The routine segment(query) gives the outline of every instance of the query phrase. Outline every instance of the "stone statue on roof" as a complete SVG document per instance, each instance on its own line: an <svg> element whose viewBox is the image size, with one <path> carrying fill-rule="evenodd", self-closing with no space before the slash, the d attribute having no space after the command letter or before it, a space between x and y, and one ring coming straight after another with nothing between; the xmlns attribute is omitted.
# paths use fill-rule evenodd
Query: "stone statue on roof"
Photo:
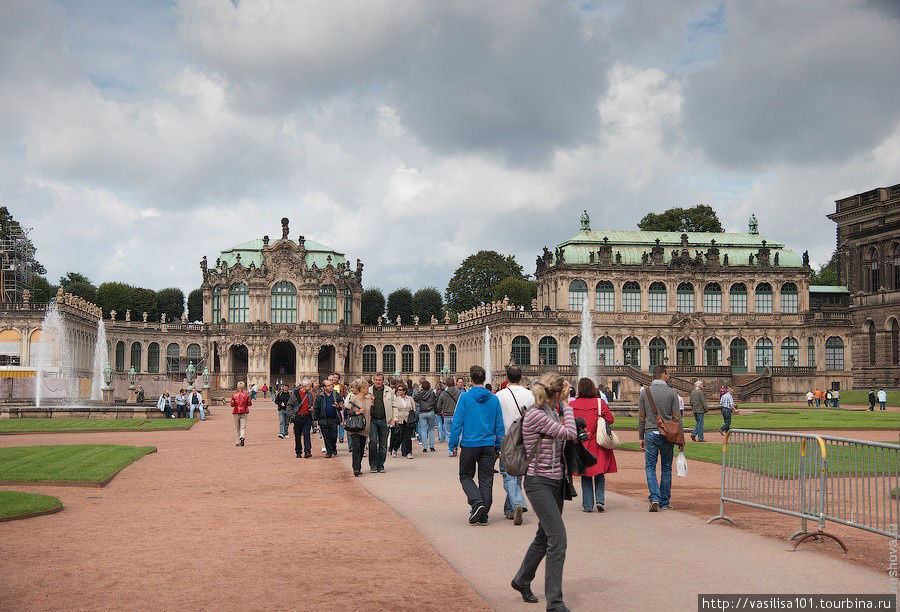
<svg viewBox="0 0 900 612"><path fill-rule="evenodd" d="M777 251L774 256L774 266L779 266L779 254Z"/></svg>
<svg viewBox="0 0 900 612"><path fill-rule="evenodd" d="M586 210L584 210L581 216L580 223L581 221L581 229L585 231L590 231L590 218Z"/></svg>
<svg viewBox="0 0 900 612"><path fill-rule="evenodd" d="M615 260L617 264L621 264L622 262L622 256L620 251L616 251L615 258Z"/></svg>
<svg viewBox="0 0 900 612"><path fill-rule="evenodd" d="M749 233L754 235L758 234L758 222L755 216L755 214L751 214L751 216L748 222Z"/></svg>
<svg viewBox="0 0 900 612"><path fill-rule="evenodd" d="M204 255L201 260L200 265L202 271L204 275L207 273L207 257Z"/></svg>
<svg viewBox="0 0 900 612"><path fill-rule="evenodd" d="M288 239L289 229L289 221L287 217L281 218L282 232L282 239Z"/></svg>
<svg viewBox="0 0 900 612"><path fill-rule="evenodd" d="M809 256L808 251L804 251L802 258L803 267L808 268L809 266Z"/></svg>

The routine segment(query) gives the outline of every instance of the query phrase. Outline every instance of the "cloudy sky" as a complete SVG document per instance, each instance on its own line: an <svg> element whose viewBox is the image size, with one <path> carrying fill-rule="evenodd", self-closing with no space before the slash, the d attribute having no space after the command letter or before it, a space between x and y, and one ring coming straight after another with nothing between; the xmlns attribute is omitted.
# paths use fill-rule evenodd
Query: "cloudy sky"
<svg viewBox="0 0 900 612"><path fill-rule="evenodd" d="M154 288L199 286L199 258L250 238L280 234L280 217L290 217L292 237L303 234L366 262L365 285L385 288L435 286L442 290L460 259L483 247L514 254L530 273L537 252L574 234L582 208L590 210L593 228L632 228L646 212L703 202L715 207L728 230L742 231L754 211L762 232L823 263L834 248L835 227L825 216L837 198L900 181L900 5L896 0L607 2L352 0L190 0L167 2L0 0L0 199L32 232L39 256L53 280L70 269L85 273L96 283L117 279Z"/></svg>

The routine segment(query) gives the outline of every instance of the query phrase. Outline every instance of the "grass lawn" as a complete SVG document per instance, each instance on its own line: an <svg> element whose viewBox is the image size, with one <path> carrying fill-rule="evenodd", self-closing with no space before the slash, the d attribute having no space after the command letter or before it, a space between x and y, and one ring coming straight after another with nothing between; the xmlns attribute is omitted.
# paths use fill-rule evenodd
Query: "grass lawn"
<svg viewBox="0 0 900 612"><path fill-rule="evenodd" d="M887 411L881 412L830 410L819 410L791 410L737 414L732 417L731 428L771 430L814 430L818 429L847 430L900 430L900 413ZM708 412L704 420L704 431L718 430L724 424L720 412ZM614 428L629 430L637 429L638 417L616 417ZM692 414L688 411L684 420L686 426L692 428L694 421Z"/></svg>
<svg viewBox="0 0 900 612"><path fill-rule="evenodd" d="M93 432L104 431L142 431L183 430L190 429L197 419L98 419L76 418L15 418L13 419L0 419L0 434L11 433Z"/></svg>
<svg viewBox="0 0 900 612"><path fill-rule="evenodd" d="M95 485L104 485L119 471L149 453L155 452L156 448L151 446L91 445L53 445L51 446L29 446L0 448L0 482L54 482Z"/></svg>
<svg viewBox="0 0 900 612"><path fill-rule="evenodd" d="M869 406L868 395L868 389L857 389L855 390L845 390L840 392L840 400L842 404L862 405ZM887 406L894 407L900 407L900 390L896 389L885 389L887 396ZM876 387L875 391L877 395L878 389Z"/></svg>
<svg viewBox="0 0 900 612"><path fill-rule="evenodd" d="M46 495L11 491L0 491L0 521L40 514L58 510L62 508L62 504L58 498Z"/></svg>

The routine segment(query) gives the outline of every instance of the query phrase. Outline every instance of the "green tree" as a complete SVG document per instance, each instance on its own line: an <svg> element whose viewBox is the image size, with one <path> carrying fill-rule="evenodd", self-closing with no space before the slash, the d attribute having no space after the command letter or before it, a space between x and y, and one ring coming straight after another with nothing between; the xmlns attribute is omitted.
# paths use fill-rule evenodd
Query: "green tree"
<svg viewBox="0 0 900 612"><path fill-rule="evenodd" d="M836 250L827 263L811 273L809 281L811 285L830 285L834 286L841 285L839 274L839 263Z"/></svg>
<svg viewBox="0 0 900 612"><path fill-rule="evenodd" d="M43 303L48 302L56 296L57 286L52 284L43 275L35 275L33 282L33 289L30 300L34 303Z"/></svg>
<svg viewBox="0 0 900 612"><path fill-rule="evenodd" d="M383 293L380 289L374 288L363 290L361 301L361 317L363 325L376 325L379 317L383 317L385 312L385 298Z"/></svg>
<svg viewBox="0 0 900 612"><path fill-rule="evenodd" d="M188 318L190 322L203 321L203 298L202 289L198 288L191 291L188 295Z"/></svg>
<svg viewBox="0 0 900 612"><path fill-rule="evenodd" d="M180 319L184 309L184 294L182 290L178 288L166 288L156 292L156 300L157 308L159 313L165 313L167 320L175 320Z"/></svg>
<svg viewBox="0 0 900 612"><path fill-rule="evenodd" d="M440 293L435 287L427 287L418 290L413 296L413 301L412 306L413 310L413 314L418 316L421 324L430 323L432 315L440 321L443 313L443 301Z"/></svg>
<svg viewBox="0 0 900 612"><path fill-rule="evenodd" d="M96 304L97 296L97 288L85 275L71 271L59 279L59 284L65 291L73 294L91 302Z"/></svg>
<svg viewBox="0 0 900 612"><path fill-rule="evenodd" d="M505 297L509 298L510 303L516 306L524 306L527 311L531 309L531 300L537 296L537 284L533 281L525 279L513 277L508 277L497 284L494 288L492 297L494 301L501 300Z"/></svg>
<svg viewBox="0 0 900 612"><path fill-rule="evenodd" d="M115 310L117 313L116 319L123 320L127 309L131 309L132 299L133 287L124 283L116 282L108 282L100 284L97 291L97 303L102 309L106 317L110 316L111 311Z"/></svg>
<svg viewBox="0 0 900 612"><path fill-rule="evenodd" d="M455 271L446 288L445 295L447 309L454 313L460 312L483 302L492 300L494 287L501 281L509 277L525 278L522 267L518 264L513 256L506 256L494 251L483 250L466 258Z"/></svg>
<svg viewBox="0 0 900 612"><path fill-rule="evenodd" d="M13 217L6 206L0 207L0 237L6 237L11 230L22 230L21 225ZM33 269L35 276L46 275L46 268L35 259L33 262ZM22 243L23 248L30 250L32 256L37 251L30 239L25 238Z"/></svg>
<svg viewBox="0 0 900 612"><path fill-rule="evenodd" d="M409 289L404 287L396 290L389 294L387 301L387 314L389 321L394 322L397 316L401 316L401 323L408 324L412 324L413 312L413 297L412 293Z"/></svg>
<svg viewBox="0 0 900 612"><path fill-rule="evenodd" d="M130 307L132 311L132 319L140 319L143 312L148 312L148 320L157 321L160 319L160 311L157 301L157 292L151 289L137 287L133 287L131 294L131 302ZM179 317L180 315L180 307L179 309Z"/></svg>
<svg viewBox="0 0 900 612"><path fill-rule="evenodd" d="M647 213L638 224L639 229L646 231L693 232L723 232L723 227L714 209L707 205L699 204L690 208L673 207L661 213Z"/></svg>

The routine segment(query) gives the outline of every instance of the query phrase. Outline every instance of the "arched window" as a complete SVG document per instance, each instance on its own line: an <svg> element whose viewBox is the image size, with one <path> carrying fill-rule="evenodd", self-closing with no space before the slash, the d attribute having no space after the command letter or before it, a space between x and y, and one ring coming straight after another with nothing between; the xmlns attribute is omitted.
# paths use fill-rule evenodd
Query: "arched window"
<svg viewBox="0 0 900 612"><path fill-rule="evenodd" d="M795 366L799 365L799 343L796 338L788 337L783 340L781 344L781 366Z"/></svg>
<svg viewBox="0 0 900 612"><path fill-rule="evenodd" d="M815 339L809 336L807 344L807 365L811 367L816 367L816 354Z"/></svg>
<svg viewBox="0 0 900 612"><path fill-rule="evenodd" d="M682 338L677 342L676 349L676 362L677 366L691 366L695 365L695 345L692 339L686 338Z"/></svg>
<svg viewBox="0 0 900 612"><path fill-rule="evenodd" d="M346 288L344 292L344 320L345 324L349 325L353 325L353 297L351 288Z"/></svg>
<svg viewBox="0 0 900 612"><path fill-rule="evenodd" d="M445 352L444 348L442 344L435 345L435 367L434 371L440 374L443 370L445 365Z"/></svg>
<svg viewBox="0 0 900 612"><path fill-rule="evenodd" d="M457 349L455 344L450 344L448 349L449 359L449 363L450 371L455 373L457 370Z"/></svg>
<svg viewBox="0 0 900 612"><path fill-rule="evenodd" d="M867 338L868 342L868 357L869 365L872 366L876 365L876 334L875 325L871 320L866 323Z"/></svg>
<svg viewBox="0 0 900 612"><path fill-rule="evenodd" d="M772 286L768 283L759 283L756 288L755 308L757 313L772 313Z"/></svg>
<svg viewBox="0 0 900 612"><path fill-rule="evenodd" d="M519 366L530 365L530 342L528 338L524 336L518 336L513 339L511 352L514 363Z"/></svg>
<svg viewBox="0 0 900 612"><path fill-rule="evenodd" d="M639 368L641 367L640 346L640 341L634 337L628 337L623 342L623 350L624 364Z"/></svg>
<svg viewBox="0 0 900 612"><path fill-rule="evenodd" d="M765 367L773 365L773 345L770 339L766 338L760 338L756 343L755 347L756 355L756 363L757 373L762 373Z"/></svg>
<svg viewBox="0 0 900 612"><path fill-rule="evenodd" d="M866 284L866 289L870 292L874 292L878 291L881 285L879 262L879 255L877 249L873 247L867 250L865 258L864 265Z"/></svg>
<svg viewBox="0 0 900 612"><path fill-rule="evenodd" d="M196 368L199 364L202 354L201 346L196 343L192 343L188 345L186 351L186 355L189 361L193 363Z"/></svg>
<svg viewBox="0 0 900 612"><path fill-rule="evenodd" d="M717 283L709 283L704 287L703 304L703 308L704 312L713 313L721 313L722 309L722 293L720 285Z"/></svg>
<svg viewBox="0 0 900 612"><path fill-rule="evenodd" d="M900 324L897 319L893 319L891 326L891 337L890 341L891 345L891 364L896 365L900 364Z"/></svg>
<svg viewBox="0 0 900 612"><path fill-rule="evenodd" d="M782 313L794 314L799 312L799 299L798 290L796 284L791 282L783 284L781 288L781 309Z"/></svg>
<svg viewBox="0 0 900 612"><path fill-rule="evenodd" d="M732 314L741 314L747 312L748 294L746 286L742 283L735 283L731 285L729 293L729 309Z"/></svg>
<svg viewBox="0 0 900 612"><path fill-rule="evenodd" d="M832 336L827 339L825 345L825 369L831 371L840 371L844 370L844 345L843 340L839 337Z"/></svg>
<svg viewBox="0 0 900 612"><path fill-rule="evenodd" d="M569 292L569 310L576 311L581 311L585 302L587 299L587 284L581 280L575 280L570 283Z"/></svg>
<svg viewBox="0 0 900 612"><path fill-rule="evenodd" d="M396 351L395 347L391 345L387 345L382 350L383 371L390 374L396 372Z"/></svg>
<svg viewBox="0 0 900 612"><path fill-rule="evenodd" d="M734 338L730 344L730 363L733 373L739 374L746 373L748 366L748 346L746 340L742 338Z"/></svg>
<svg viewBox="0 0 900 612"><path fill-rule="evenodd" d="M539 342L539 361L540 365L554 366L558 364L558 360L557 351L558 347L556 339L550 336L544 336Z"/></svg>
<svg viewBox="0 0 900 612"><path fill-rule="evenodd" d="M596 340L597 350L597 363L601 366L614 364L614 342L612 338L607 335Z"/></svg>
<svg viewBox="0 0 900 612"><path fill-rule="evenodd" d="M141 372L142 350L142 345L138 342L133 342L131 346L130 355L130 366L134 368L135 372Z"/></svg>
<svg viewBox="0 0 900 612"><path fill-rule="evenodd" d="M689 313L695 311L694 296L694 288L692 284L687 282L682 282L677 286L676 295L676 303L677 311Z"/></svg>
<svg viewBox="0 0 900 612"><path fill-rule="evenodd" d="M641 290L639 284L636 282L631 281L626 283L623 285L622 296L622 306L624 312L641 312Z"/></svg>
<svg viewBox="0 0 900 612"><path fill-rule="evenodd" d="M148 367L147 369L149 373L158 373L159 371L160 347L158 343L152 342L148 347Z"/></svg>
<svg viewBox="0 0 900 612"><path fill-rule="evenodd" d="M614 311L615 307L614 287L612 283L608 281L599 281L596 286L596 310L603 312L610 312Z"/></svg>
<svg viewBox="0 0 900 612"><path fill-rule="evenodd" d="M893 250L893 290L900 290L900 243L894 245Z"/></svg>
<svg viewBox="0 0 900 612"><path fill-rule="evenodd" d="M664 339L655 336L649 343L649 351L650 367L665 364L667 355L667 345Z"/></svg>
<svg viewBox="0 0 900 612"><path fill-rule="evenodd" d="M335 285L323 285L319 291L318 316L318 322L322 324L332 324L337 323L337 293Z"/></svg>
<svg viewBox="0 0 900 612"><path fill-rule="evenodd" d="M419 371L423 373L430 372L430 347L426 344L421 344L419 348Z"/></svg>
<svg viewBox="0 0 900 612"><path fill-rule="evenodd" d="M222 316L221 313L221 287L217 285L212 289L212 310L211 317L213 323L221 323Z"/></svg>
<svg viewBox="0 0 900 612"><path fill-rule="evenodd" d="M117 372L125 372L125 344L122 340L116 343L115 358L115 368Z"/></svg>
<svg viewBox="0 0 900 612"><path fill-rule="evenodd" d="M710 366L718 366L721 364L722 350L722 346L721 341L717 338L713 337L706 340L704 344L704 355L705 365Z"/></svg>
<svg viewBox="0 0 900 612"><path fill-rule="evenodd" d="M167 346L166 355L166 372L178 372L180 369L180 346L176 343L171 343Z"/></svg>
<svg viewBox="0 0 900 612"><path fill-rule="evenodd" d="M363 373L375 373L377 369L377 349L372 345L364 345L362 352L362 369Z"/></svg>
<svg viewBox="0 0 900 612"><path fill-rule="evenodd" d="M271 323L296 323L297 302L296 301L296 287L291 283L287 281L281 281L273 285L271 292Z"/></svg>
<svg viewBox="0 0 900 612"><path fill-rule="evenodd" d="M570 341L569 346L569 350L570 364L574 365L578 365L578 360L581 341L580 336L574 336Z"/></svg>
<svg viewBox="0 0 900 612"><path fill-rule="evenodd" d="M249 301L249 293L248 286L243 283L235 283L229 288L228 301L228 321L231 323L245 323L248 321Z"/></svg>
<svg viewBox="0 0 900 612"><path fill-rule="evenodd" d="M401 371L405 373L413 372L414 364L414 351L412 346L408 345L404 345L401 350Z"/></svg>
<svg viewBox="0 0 900 612"><path fill-rule="evenodd" d="M652 282L649 288L649 312L662 313L667 311L667 296L665 284L661 282Z"/></svg>

